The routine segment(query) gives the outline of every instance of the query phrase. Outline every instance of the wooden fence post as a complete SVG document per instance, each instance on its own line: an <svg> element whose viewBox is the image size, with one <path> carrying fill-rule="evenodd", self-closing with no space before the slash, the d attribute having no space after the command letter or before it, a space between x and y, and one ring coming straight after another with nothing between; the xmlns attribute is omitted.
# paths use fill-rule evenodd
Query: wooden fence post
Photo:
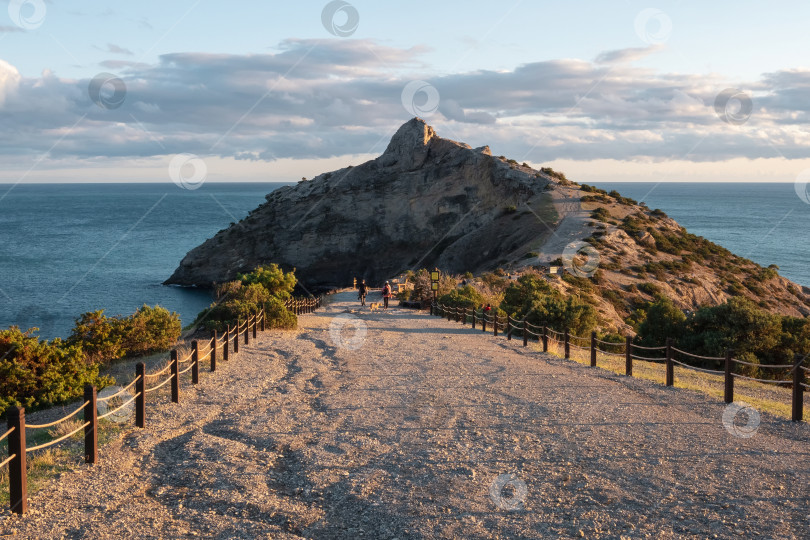
<svg viewBox="0 0 810 540"><path fill-rule="evenodd" d="M793 381L792 404L792 421L797 422L802 421L803 417L803 389L802 384L804 381L804 373L802 369L803 359L800 355L796 355L796 362L793 368Z"/></svg>
<svg viewBox="0 0 810 540"><path fill-rule="evenodd" d="M512 336L512 332L511 315L507 314L507 323L506 321L507 327L507 340L511 342Z"/></svg>
<svg viewBox="0 0 810 540"><path fill-rule="evenodd" d="M667 338L666 343L666 373L665 380L666 386L674 386L674 365L673 361L672 340L671 338Z"/></svg>
<svg viewBox="0 0 810 540"><path fill-rule="evenodd" d="M84 422L90 424L85 426L84 432L85 440L85 463L95 464L98 459L98 435L97 392L95 387L89 384L85 384L84 389L84 400L87 404L84 409L83 414Z"/></svg>
<svg viewBox="0 0 810 540"><path fill-rule="evenodd" d="M15 456L8 465L10 496L10 505L12 513L21 514L26 513L28 508L27 487L27 474L25 424L25 408L10 407L7 413L7 427L15 430L7 437L9 456Z"/></svg>
<svg viewBox="0 0 810 540"><path fill-rule="evenodd" d="M625 374L628 376L632 376L633 367L632 360L632 351L631 336L626 336L625 343L626 350L625 353Z"/></svg>
<svg viewBox="0 0 810 540"><path fill-rule="evenodd" d="M527 329L527 325L525 317L522 321L522 327L523 347L527 347L528 336Z"/></svg>
<svg viewBox="0 0 810 540"><path fill-rule="evenodd" d="M472 329L476 329L476 320L477 314L476 309L474 306L472 309Z"/></svg>
<svg viewBox="0 0 810 540"><path fill-rule="evenodd" d="M570 337L569 330L567 327L564 332L564 355L565 359L569 359L570 357Z"/></svg>
<svg viewBox="0 0 810 540"><path fill-rule="evenodd" d="M253 334L252 336L254 340L257 339L258 322L259 314L257 313L254 317L253 330Z"/></svg>
<svg viewBox="0 0 810 540"><path fill-rule="evenodd" d="M179 374L178 355L176 350L171 350L171 401L174 403L179 403Z"/></svg>
<svg viewBox="0 0 810 540"><path fill-rule="evenodd" d="M486 333L486 312L482 310L481 323L482 328L482 332Z"/></svg>
<svg viewBox="0 0 810 540"><path fill-rule="evenodd" d="M732 365L732 350L727 348L725 358L725 378L724 399L725 403L733 403L734 383Z"/></svg>
<svg viewBox="0 0 810 540"><path fill-rule="evenodd" d="M543 352L548 352L548 328L544 323L542 330L542 334Z"/></svg>
<svg viewBox="0 0 810 540"><path fill-rule="evenodd" d="M597 363L596 337L596 332L592 331L591 335L590 354L590 367L596 367Z"/></svg>
<svg viewBox="0 0 810 540"><path fill-rule="evenodd" d="M433 302L431 302L429 308L430 312L430 316L433 316L434 314L434 306Z"/></svg>
<svg viewBox="0 0 810 540"><path fill-rule="evenodd" d="M498 335L498 317L497 312L494 312L493 320L494 336L497 337Z"/></svg>
<svg viewBox="0 0 810 540"><path fill-rule="evenodd" d="M198 343L196 340L192 342L192 384L197 385L199 382L199 350Z"/></svg>
<svg viewBox="0 0 810 540"><path fill-rule="evenodd" d="M261 326L260 330L263 332L267 331L266 330L266 309L262 307L261 314Z"/></svg>
<svg viewBox="0 0 810 540"><path fill-rule="evenodd" d="M466 325L467 320L467 312L466 308L463 308L462 311L461 321L462 325Z"/></svg>
<svg viewBox="0 0 810 540"><path fill-rule="evenodd" d="M233 345L233 352L238 355L239 349L239 345L240 333L241 323L240 319L237 319L237 324L234 330Z"/></svg>
<svg viewBox="0 0 810 540"><path fill-rule="evenodd" d="M135 391L137 396L135 401L136 427L143 428L145 427L145 400L146 396L145 391L145 365L142 361L136 364L136 376L137 380L135 386Z"/></svg>
<svg viewBox="0 0 810 540"><path fill-rule="evenodd" d="M217 355L218 344L217 333L214 329L211 341L210 369L211 373L216 371Z"/></svg>
<svg viewBox="0 0 810 540"><path fill-rule="evenodd" d="M248 318L245 323L244 343L245 345L249 345L249 339L250 325L251 317L248 317Z"/></svg>

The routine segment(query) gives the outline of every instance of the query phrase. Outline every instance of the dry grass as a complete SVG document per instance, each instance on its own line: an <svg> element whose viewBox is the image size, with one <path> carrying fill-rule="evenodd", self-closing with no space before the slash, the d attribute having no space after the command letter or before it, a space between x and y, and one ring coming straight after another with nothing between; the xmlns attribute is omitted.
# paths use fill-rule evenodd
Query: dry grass
<svg viewBox="0 0 810 540"><path fill-rule="evenodd" d="M735 379L735 388L734 397L735 401L743 401L757 409L785 418L791 418L792 411L791 402L792 397L790 389L767 384ZM724 398L724 376L693 371L676 365L674 387L698 391L720 400ZM633 360L633 377L647 380L664 385L666 380L666 371L665 364L637 360ZM623 355L619 356L610 355L597 351L597 368L624 375L625 371L625 360ZM590 365L590 351L570 346L570 360L585 365ZM548 353L564 358L564 343L549 339ZM810 408L805 397L803 421L810 422ZM535 350L542 350L541 346L535 345Z"/></svg>

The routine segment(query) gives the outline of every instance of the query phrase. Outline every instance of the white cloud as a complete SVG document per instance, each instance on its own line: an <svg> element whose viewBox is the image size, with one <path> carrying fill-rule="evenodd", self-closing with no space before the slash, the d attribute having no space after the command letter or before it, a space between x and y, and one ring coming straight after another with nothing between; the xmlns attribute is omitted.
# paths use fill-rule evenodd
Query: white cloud
<svg viewBox="0 0 810 540"><path fill-rule="evenodd" d="M17 69L10 64L0 59L0 108L4 105L8 96L16 92L19 86L21 77Z"/></svg>
<svg viewBox="0 0 810 540"><path fill-rule="evenodd" d="M182 53L164 55L156 66L125 62L113 64L128 88L124 105L114 110L98 108L87 95L89 80L62 79L48 72L37 78L21 78L16 68L0 62L0 98L4 114L4 129L0 134L0 164L18 162L25 155L40 155L51 148L52 159L145 158L185 153L249 162L254 160L315 159L381 152L395 128L410 117L401 104L402 89L413 80L426 80L440 92L439 112L429 119L442 135L477 146L489 144L495 153L537 162L557 160L623 160L717 162L738 158L773 158L777 151L796 160L806 155L810 106L810 71L794 70L766 74L756 81L725 81L713 76L661 73L627 63L656 51L656 47L606 52L594 62L566 59L526 64L508 72L476 71L429 77L422 72L421 48L399 49L364 40L287 40L274 53L245 55ZM755 106L750 120L742 125L731 125L718 118L713 107L716 94L728 87L741 88L752 96Z"/></svg>

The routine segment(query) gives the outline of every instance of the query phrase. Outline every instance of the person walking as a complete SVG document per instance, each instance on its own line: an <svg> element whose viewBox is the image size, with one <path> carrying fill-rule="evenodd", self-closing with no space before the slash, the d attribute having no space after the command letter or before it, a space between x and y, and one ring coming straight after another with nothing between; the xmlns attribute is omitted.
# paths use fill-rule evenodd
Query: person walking
<svg viewBox="0 0 810 540"><path fill-rule="evenodd" d="M361 303L361 306L365 306L365 300L368 290L365 280L363 279L360 284L358 288L358 297Z"/></svg>
<svg viewBox="0 0 810 540"><path fill-rule="evenodd" d="M384 302L384 309L388 309L389 299L392 293L392 290L389 282L387 280L382 290L382 294Z"/></svg>

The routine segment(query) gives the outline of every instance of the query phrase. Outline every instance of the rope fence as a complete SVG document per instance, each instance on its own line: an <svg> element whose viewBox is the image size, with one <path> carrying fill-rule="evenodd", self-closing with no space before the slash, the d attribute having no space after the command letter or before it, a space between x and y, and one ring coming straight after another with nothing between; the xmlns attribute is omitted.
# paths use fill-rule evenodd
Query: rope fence
<svg viewBox="0 0 810 540"><path fill-rule="evenodd" d="M64 422L76 415L84 409L89 402L85 402L74 411L63 417L55 421L49 423L43 424L27 424L25 429L39 429L51 427L55 426Z"/></svg>
<svg viewBox="0 0 810 540"><path fill-rule="evenodd" d="M97 402L103 403L108 401L112 399L121 394L126 393L139 381L141 377L139 374L131 383L114 394L103 398L97 398Z"/></svg>
<svg viewBox="0 0 810 540"><path fill-rule="evenodd" d="M732 349L727 349L724 357L702 356L676 348L671 338L667 338L665 346L643 346L632 343L632 336L625 336L625 343L605 341L597 338L596 331L589 337L572 335L567 328L561 332L544 325L535 325L523 319L519 320L507 315L505 322L499 319L497 312L470 309L473 330L479 322L482 332L486 334L488 323L495 338L500 330L506 329L506 339L511 340L514 333L519 332L523 339L523 346L527 347L529 336L542 342L543 352L548 352L550 340L563 345L564 359L570 359L571 348L590 352L590 366L596 368L598 353L625 358L625 375L632 376L634 360L666 365L665 386L674 386L674 370L676 365L688 370L724 377L724 403L732 403L734 394L734 380L738 379L774 385L791 385L793 390L791 400L793 421L803 421L803 390L810 387L805 381L810 368L803 365L808 356L796 355L796 364L762 364L740 360L732 356ZM759 369L775 369L790 370L792 376L789 380L757 378L734 372L733 365L742 365ZM466 323L468 309L443 305L435 302L430 305L430 314ZM635 354L635 350L663 353L662 357L643 356ZM709 369L713 365L722 364L724 369ZM688 360L702 362L702 366L691 364ZM603 350L612 347L613 351Z"/></svg>
<svg viewBox="0 0 810 540"><path fill-rule="evenodd" d="M256 313L250 314L246 321L238 320L234 326L228 325L221 335L214 331L211 338L200 342L192 341L191 352L180 361L177 349L170 351L170 363L159 371L147 374L144 362L136 363L135 377L128 385L109 396L98 398L96 388L91 385L85 385L83 403L70 413L52 422L40 424L27 424L25 420L25 408L12 406L7 412L7 430L0 437L0 442L7 439L9 456L0 462L0 468L8 466L10 501L10 508L13 513L24 514L28 508L26 454L48 448L66 440L83 431L85 463L97 463L99 459L98 452L98 433L99 421L117 414L134 404L134 421L136 428L145 428L147 395L171 383L171 403L179 403L180 393L180 375L192 371L191 385L199 384L199 365L202 360L210 361L210 371L215 372L220 352L222 361L227 361L239 352L239 342L243 338L246 346L251 338L256 339L258 330L265 331L267 327L266 313L263 309ZM53 440L33 446L26 445L26 430L41 429L57 426L69 420L82 412L84 417L77 427ZM322 306L323 297L292 298L285 301L285 307L297 315L312 313ZM118 396L123 402L103 414L98 415L98 403L107 403ZM147 383L168 373L168 377L148 389ZM206 352L200 356L200 344ZM190 364L181 371L180 365ZM134 395L129 393L134 387Z"/></svg>

